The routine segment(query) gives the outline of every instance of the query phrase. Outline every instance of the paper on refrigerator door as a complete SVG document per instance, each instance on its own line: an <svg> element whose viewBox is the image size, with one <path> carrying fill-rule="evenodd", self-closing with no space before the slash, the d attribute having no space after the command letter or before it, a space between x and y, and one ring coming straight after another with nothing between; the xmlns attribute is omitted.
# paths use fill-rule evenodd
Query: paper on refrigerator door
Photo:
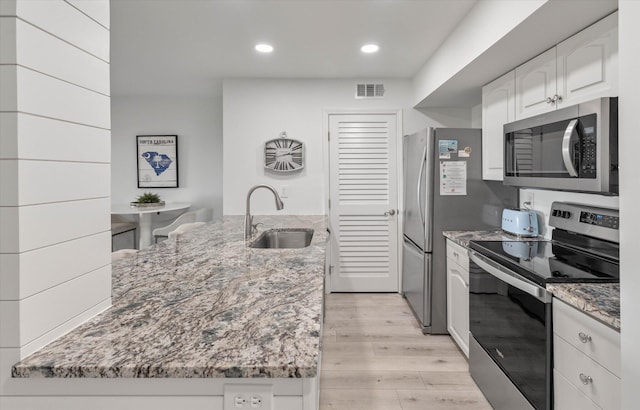
<svg viewBox="0 0 640 410"><path fill-rule="evenodd" d="M467 161L440 161L440 195L467 195Z"/></svg>
<svg viewBox="0 0 640 410"><path fill-rule="evenodd" d="M455 154L458 149L458 140L439 140L438 143L439 155L439 159L451 159L451 154Z"/></svg>

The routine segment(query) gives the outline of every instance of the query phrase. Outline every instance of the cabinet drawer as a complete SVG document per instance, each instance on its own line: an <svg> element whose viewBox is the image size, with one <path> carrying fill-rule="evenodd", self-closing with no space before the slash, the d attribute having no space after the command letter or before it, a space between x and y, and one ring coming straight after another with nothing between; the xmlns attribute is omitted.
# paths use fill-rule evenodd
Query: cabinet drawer
<svg viewBox="0 0 640 410"><path fill-rule="evenodd" d="M620 378L621 373L620 354L620 333L603 324L561 301L553 298L553 329L554 333L574 347L594 360Z"/></svg>
<svg viewBox="0 0 640 410"><path fill-rule="evenodd" d="M599 407L591 400L570 383L568 381L565 377L555 370L554 371L554 410L569 410L573 409L590 410L599 410L602 408Z"/></svg>
<svg viewBox="0 0 640 410"><path fill-rule="evenodd" d="M468 252L466 248L450 240L447 240L447 258L451 259L460 265L464 270L468 270L469 264ZM467 280L468 283L468 277Z"/></svg>
<svg viewBox="0 0 640 410"><path fill-rule="evenodd" d="M620 409L620 403L621 383L619 378L596 362L558 336L554 334L554 370L566 378L568 382L601 407L605 409Z"/></svg>

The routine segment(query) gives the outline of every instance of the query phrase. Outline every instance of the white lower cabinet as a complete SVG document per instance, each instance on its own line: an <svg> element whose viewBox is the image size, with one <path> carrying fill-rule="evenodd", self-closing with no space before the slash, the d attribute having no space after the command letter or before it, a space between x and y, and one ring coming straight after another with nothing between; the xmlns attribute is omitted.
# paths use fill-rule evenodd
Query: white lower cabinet
<svg viewBox="0 0 640 410"><path fill-rule="evenodd" d="M463 247L447 239L447 328L452 337L466 356L469 357L469 297L468 293L469 279L469 261L466 248Z"/></svg>
<svg viewBox="0 0 640 410"><path fill-rule="evenodd" d="M554 406L555 410L588 409L620 409L620 394L621 390L620 373L620 333L590 317L582 312L554 298L553 303L554 363Z"/></svg>
<svg viewBox="0 0 640 410"><path fill-rule="evenodd" d="M602 409L598 406L565 378L562 374L555 370L553 371L554 382L554 387L555 391L554 400L554 410L564 409L596 410L600 410Z"/></svg>

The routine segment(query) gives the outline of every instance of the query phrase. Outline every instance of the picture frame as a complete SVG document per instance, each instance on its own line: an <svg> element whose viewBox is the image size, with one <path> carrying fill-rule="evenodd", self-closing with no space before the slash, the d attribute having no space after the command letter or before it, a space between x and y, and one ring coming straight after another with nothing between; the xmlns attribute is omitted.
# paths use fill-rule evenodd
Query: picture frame
<svg viewBox="0 0 640 410"><path fill-rule="evenodd" d="M178 169L178 135L136 135L137 172L138 188L179 188Z"/></svg>

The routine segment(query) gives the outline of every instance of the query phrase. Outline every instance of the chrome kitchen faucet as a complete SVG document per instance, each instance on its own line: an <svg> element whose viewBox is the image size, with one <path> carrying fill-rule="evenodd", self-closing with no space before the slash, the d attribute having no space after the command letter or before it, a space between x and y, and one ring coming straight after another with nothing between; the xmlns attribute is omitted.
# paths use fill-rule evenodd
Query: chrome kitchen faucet
<svg viewBox="0 0 640 410"><path fill-rule="evenodd" d="M260 184L250 188L247 194L246 203L246 210L244 224L244 235L245 239L249 238L255 233L257 224L253 226L253 217L250 213L250 201L251 195L256 189L261 188L265 188L269 190L274 194L275 198L276 209L281 210L285 207L278 193L272 186L264 184Z"/></svg>

